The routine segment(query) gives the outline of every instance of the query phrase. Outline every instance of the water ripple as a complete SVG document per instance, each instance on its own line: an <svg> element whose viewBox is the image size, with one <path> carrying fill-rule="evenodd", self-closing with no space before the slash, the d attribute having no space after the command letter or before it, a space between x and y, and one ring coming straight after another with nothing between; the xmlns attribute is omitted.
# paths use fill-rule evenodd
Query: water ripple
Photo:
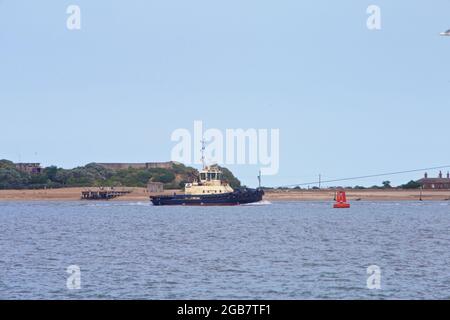
<svg viewBox="0 0 450 320"><path fill-rule="evenodd" d="M16 202L0 203L0 270L0 299L270 299L448 299L450 295L450 281L446 271L450 261L450 222L447 202L381 202L356 202L349 211L335 211L327 202L265 202L251 206L194 208L190 207L155 207L146 202L95 202ZM382 269L381 290L369 290L366 286L367 276L366 268L374 263ZM69 290L65 287L68 275L65 271L69 265L78 265L81 269L81 290Z"/></svg>

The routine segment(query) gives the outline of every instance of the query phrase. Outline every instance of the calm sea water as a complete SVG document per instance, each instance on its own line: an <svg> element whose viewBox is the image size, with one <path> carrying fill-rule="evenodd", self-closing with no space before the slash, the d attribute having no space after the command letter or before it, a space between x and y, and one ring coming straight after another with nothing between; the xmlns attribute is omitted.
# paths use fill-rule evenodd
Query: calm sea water
<svg viewBox="0 0 450 320"><path fill-rule="evenodd" d="M417 202L385 203L355 202L350 210L331 210L331 203L303 202L269 203L235 207L154 207L147 203L96 202L0 202L0 299L237 299L396 299L413 298L450 299L450 204L446 202ZM69 275L66 270L69 265L78 265L81 270L81 290L68 290L65 284ZM367 289L367 268L372 264L381 268L381 290Z"/></svg>

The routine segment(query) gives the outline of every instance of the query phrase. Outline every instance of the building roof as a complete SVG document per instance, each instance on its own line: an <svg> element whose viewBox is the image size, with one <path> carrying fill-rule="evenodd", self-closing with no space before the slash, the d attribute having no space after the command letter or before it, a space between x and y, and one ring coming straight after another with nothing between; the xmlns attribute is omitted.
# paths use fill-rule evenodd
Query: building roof
<svg viewBox="0 0 450 320"><path fill-rule="evenodd" d="M449 184L450 182L450 178L423 178L417 181L418 182L423 184L428 183L441 184L439 183L445 184L443 183Z"/></svg>

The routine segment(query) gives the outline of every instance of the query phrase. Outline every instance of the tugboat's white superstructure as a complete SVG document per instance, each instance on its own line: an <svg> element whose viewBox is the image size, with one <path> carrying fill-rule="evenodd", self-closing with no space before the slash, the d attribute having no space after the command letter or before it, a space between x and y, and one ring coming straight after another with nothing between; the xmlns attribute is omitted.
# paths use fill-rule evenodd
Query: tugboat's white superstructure
<svg viewBox="0 0 450 320"><path fill-rule="evenodd" d="M205 166L199 173L198 181L191 183L187 183L185 186L185 195L194 195L217 194L231 193L234 191L229 184L223 181L223 173L217 165L211 166Z"/></svg>

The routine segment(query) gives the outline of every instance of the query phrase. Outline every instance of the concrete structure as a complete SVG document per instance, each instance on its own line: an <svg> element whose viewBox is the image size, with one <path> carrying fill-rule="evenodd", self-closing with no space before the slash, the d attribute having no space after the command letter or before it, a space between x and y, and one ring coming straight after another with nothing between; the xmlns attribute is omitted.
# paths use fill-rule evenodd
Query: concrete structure
<svg viewBox="0 0 450 320"><path fill-rule="evenodd" d="M441 170L437 178L429 178L427 173L425 173L424 178L421 179L417 181L423 188L424 189L450 189L450 175L449 171L444 179L443 175Z"/></svg>
<svg viewBox="0 0 450 320"><path fill-rule="evenodd" d="M148 162L146 163L96 163L99 165L105 168L113 170L120 170L132 168L135 169L147 169L158 168L169 169L173 167L174 162Z"/></svg>
<svg viewBox="0 0 450 320"><path fill-rule="evenodd" d="M39 174L42 172L42 168L40 165L40 163L15 163L16 169L20 171L32 174Z"/></svg>
<svg viewBox="0 0 450 320"><path fill-rule="evenodd" d="M149 181L147 185L147 191L150 193L160 193L164 191L163 184L164 183L158 182L153 182Z"/></svg>

